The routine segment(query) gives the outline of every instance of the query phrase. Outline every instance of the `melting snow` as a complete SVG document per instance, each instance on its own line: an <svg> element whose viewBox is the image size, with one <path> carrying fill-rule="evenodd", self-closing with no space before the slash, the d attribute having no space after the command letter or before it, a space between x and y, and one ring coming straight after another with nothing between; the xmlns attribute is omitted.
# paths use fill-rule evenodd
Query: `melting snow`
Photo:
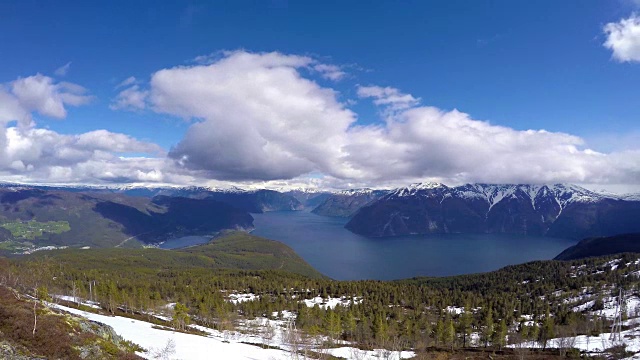
<svg viewBox="0 0 640 360"><path fill-rule="evenodd" d="M349 306L352 302L352 298L344 296L340 298L327 298L326 300L319 296L317 296L316 298L303 300L306 306L310 307L314 307L316 305L323 309L328 309L326 308L333 309L338 305L345 306ZM354 303L357 304L362 302L362 298L355 297L353 300Z"/></svg>

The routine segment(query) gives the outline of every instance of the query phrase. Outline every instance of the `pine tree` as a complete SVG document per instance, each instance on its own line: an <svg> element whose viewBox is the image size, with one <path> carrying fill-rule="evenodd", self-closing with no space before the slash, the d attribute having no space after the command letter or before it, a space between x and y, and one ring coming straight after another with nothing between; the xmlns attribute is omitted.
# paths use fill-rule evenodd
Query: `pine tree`
<svg viewBox="0 0 640 360"><path fill-rule="evenodd" d="M465 309L460 316L458 323L459 325L459 333L462 335L463 339L463 347L467 347L467 338L470 334L471 330L471 326L472 318L471 314L467 308L465 308Z"/></svg>
<svg viewBox="0 0 640 360"><path fill-rule="evenodd" d="M387 343L388 337L388 325L384 313L378 313L375 320L374 327L374 333L375 337L379 344L383 345Z"/></svg>
<svg viewBox="0 0 640 360"><path fill-rule="evenodd" d="M547 310L544 321L539 333L539 339L543 346L543 349L546 349L549 340L555 336L554 327L554 321L550 314L548 308Z"/></svg>
<svg viewBox="0 0 640 360"><path fill-rule="evenodd" d="M507 331L508 331L505 319L502 319L497 327L494 332L492 342L493 344L498 346L500 350L506 343L506 339Z"/></svg>
<svg viewBox="0 0 640 360"><path fill-rule="evenodd" d="M185 331L186 327L190 322L190 317L188 313L189 309L184 305L178 302L174 307L174 313L172 321L174 327L178 330Z"/></svg>
<svg viewBox="0 0 640 360"><path fill-rule="evenodd" d="M336 311L328 310L325 316L325 327L330 336L331 340L334 340L338 338L342 332L342 328L339 313L338 315Z"/></svg>
<svg viewBox="0 0 640 360"><path fill-rule="evenodd" d="M445 344L446 344L450 346L451 350L453 350L455 343L455 328L452 320L448 319L447 323L445 326L444 336Z"/></svg>
<svg viewBox="0 0 640 360"><path fill-rule="evenodd" d="M483 323L484 323L484 327L482 331L482 337L484 344L485 347L487 347L490 341L493 334L494 329L493 316L491 307L488 307L485 313L485 317Z"/></svg>
<svg viewBox="0 0 640 360"><path fill-rule="evenodd" d="M357 325L357 321L351 309L350 309L346 312L344 320L344 329L347 333L347 335L351 338L354 336Z"/></svg>
<svg viewBox="0 0 640 360"><path fill-rule="evenodd" d="M445 341L445 325L442 319L438 319L434 331L434 337L436 341L436 344L439 345L443 344Z"/></svg>

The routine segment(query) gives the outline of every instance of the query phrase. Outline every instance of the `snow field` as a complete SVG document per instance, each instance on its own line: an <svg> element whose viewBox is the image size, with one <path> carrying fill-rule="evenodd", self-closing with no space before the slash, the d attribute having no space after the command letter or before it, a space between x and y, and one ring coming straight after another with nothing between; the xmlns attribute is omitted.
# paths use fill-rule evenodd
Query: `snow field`
<svg viewBox="0 0 640 360"><path fill-rule="evenodd" d="M291 359L290 346L288 342L287 329L288 321L295 319L296 314L286 311L282 313L282 320L271 320L264 318L258 318L251 320L244 320L240 322L239 331L220 331L197 325L191 325L192 328L205 332L207 336L188 334L173 331L154 328L155 325L147 322L118 316L109 316L96 314L56 304L48 304L53 308L59 309L112 327L118 335L125 339L134 342L149 351L137 354L147 359L196 360L202 359L257 360L280 360ZM347 346L330 349L320 349L312 345L307 348L312 351L319 351L347 359L368 360L379 360L381 355L389 355L389 359L399 360L414 357L415 353L409 351L397 352L392 352L382 349L367 351ZM319 344L327 340L327 337L317 337L310 342ZM272 329L272 338L265 337L265 329ZM262 343L279 349L262 348ZM339 342L343 345L349 345L344 342Z"/></svg>

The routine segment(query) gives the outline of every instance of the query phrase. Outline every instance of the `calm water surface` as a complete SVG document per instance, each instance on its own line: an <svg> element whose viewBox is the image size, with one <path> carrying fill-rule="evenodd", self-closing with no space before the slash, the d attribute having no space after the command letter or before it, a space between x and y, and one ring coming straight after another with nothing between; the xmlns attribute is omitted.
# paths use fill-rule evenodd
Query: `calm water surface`
<svg viewBox="0 0 640 360"><path fill-rule="evenodd" d="M571 240L530 236L494 234L472 234L420 235L389 238L369 238L354 234L343 228L346 219L319 216L308 212L272 212L261 214L254 214L255 235L279 241L288 245L320 272L332 278L340 280L373 279L387 280L423 276L443 276L492 271L508 265L553 258L563 250L577 242Z"/></svg>

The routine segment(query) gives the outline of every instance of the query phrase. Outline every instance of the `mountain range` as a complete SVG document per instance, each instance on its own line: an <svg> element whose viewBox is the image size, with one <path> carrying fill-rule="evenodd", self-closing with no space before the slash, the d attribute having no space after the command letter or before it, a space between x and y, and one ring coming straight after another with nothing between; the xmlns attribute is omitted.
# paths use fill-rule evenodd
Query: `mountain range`
<svg viewBox="0 0 640 360"><path fill-rule="evenodd" d="M436 183L420 183L396 189L359 209L345 226L352 232L371 237L378 237L436 233L505 233L537 235L575 239L640 231L640 201L634 196L619 196L596 193L578 186L561 184L549 185L514 185L470 184L454 187Z"/></svg>
<svg viewBox="0 0 640 360"><path fill-rule="evenodd" d="M282 191L266 190L219 189L206 187L132 186L64 186L0 184L0 252L13 252L28 248L48 246L134 247L161 242L172 238L193 235L213 235L224 229L253 229L253 218L250 213L309 210L318 215L350 218L345 227L352 232L371 237L380 237L437 233L512 233L576 239L640 232L640 197L636 195L618 195L597 193L574 185L525 185L469 184L453 187L435 183L420 183L391 190L356 189L333 192L303 189Z"/></svg>
<svg viewBox="0 0 640 360"><path fill-rule="evenodd" d="M293 193L287 193L266 189L246 190L238 188L216 188L200 186L189 186L179 187L175 186L137 185L107 186L75 185L59 185L55 186L49 185L23 185L7 183L0 185L0 189L17 189L21 188L28 189L37 189L45 191L57 191L79 193L104 194L118 194L136 197L152 198L158 196L181 197L201 199L207 198L229 204L244 211L254 213L260 213L268 211L289 211L302 210L304 206ZM323 194L318 192L308 192L309 196Z"/></svg>

